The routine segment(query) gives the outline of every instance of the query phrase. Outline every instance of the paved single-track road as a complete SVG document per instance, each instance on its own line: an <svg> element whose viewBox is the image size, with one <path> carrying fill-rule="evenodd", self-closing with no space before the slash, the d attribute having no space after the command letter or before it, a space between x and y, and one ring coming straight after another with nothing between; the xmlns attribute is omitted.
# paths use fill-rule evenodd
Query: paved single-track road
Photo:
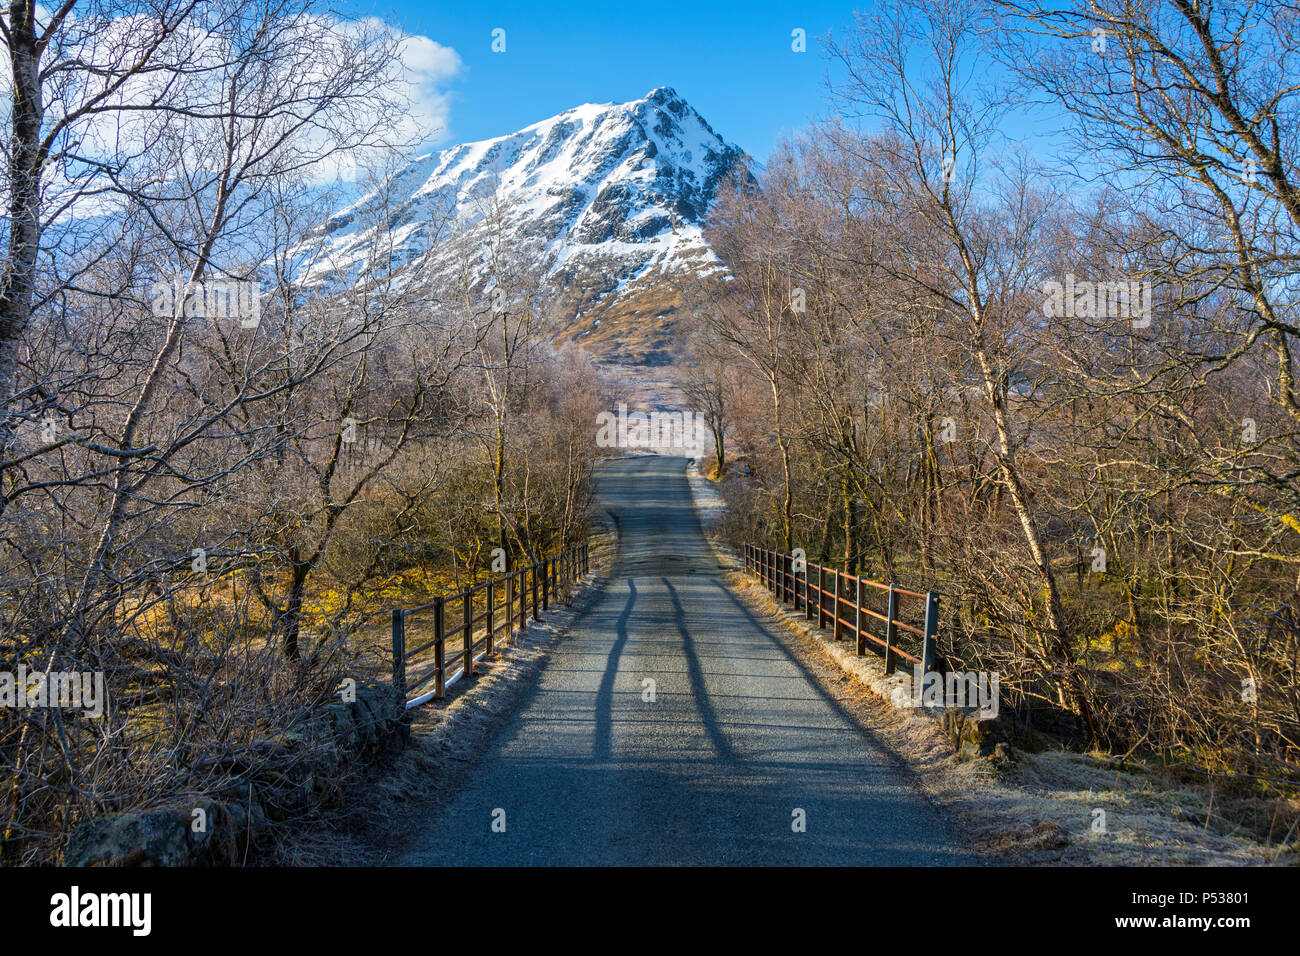
<svg viewBox="0 0 1300 956"><path fill-rule="evenodd" d="M411 865L854 865L940 865L977 863L944 817L909 787L893 761L726 586L716 558L701 533L681 459L647 456L608 460L599 471L600 504L619 521L619 548L608 589L555 649L539 680L466 776L464 785L427 825L402 862Z"/></svg>

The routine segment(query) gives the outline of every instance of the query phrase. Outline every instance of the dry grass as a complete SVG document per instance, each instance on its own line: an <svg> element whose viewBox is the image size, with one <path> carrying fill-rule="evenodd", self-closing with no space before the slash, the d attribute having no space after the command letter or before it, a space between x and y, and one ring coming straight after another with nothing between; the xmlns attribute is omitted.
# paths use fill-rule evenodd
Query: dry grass
<svg viewBox="0 0 1300 956"><path fill-rule="evenodd" d="M597 362L624 365L664 366L673 358L676 327L684 302L683 290L676 282L657 277L652 280L633 282L618 295L610 295L581 303L581 311L557 334L557 343L576 342Z"/></svg>

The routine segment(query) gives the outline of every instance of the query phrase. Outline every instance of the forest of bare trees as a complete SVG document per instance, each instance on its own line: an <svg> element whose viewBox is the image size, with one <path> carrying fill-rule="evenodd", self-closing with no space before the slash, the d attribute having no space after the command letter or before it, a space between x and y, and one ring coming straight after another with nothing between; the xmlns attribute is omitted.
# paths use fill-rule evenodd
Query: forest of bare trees
<svg viewBox="0 0 1300 956"><path fill-rule="evenodd" d="M549 316L524 252L495 245L457 276L427 276L373 249L363 273L304 283L299 266L319 255L317 227L334 201L320 174L349 163L377 170L404 146L389 135L404 106L394 81L397 35L373 22L339 21L305 0L67 3L50 10L16 1L0 17L8 57L3 285L0 289L0 653L8 671L103 674L109 706L99 720L63 708L0 708L4 862L54 859L67 832L89 817L222 789L264 742L274 740L341 685L383 669L381 621L391 608L486 573L494 546L514 559L584 539L597 395L591 363L549 347ZM389 210L381 188L364 210L381 244Z"/></svg>
<svg viewBox="0 0 1300 956"><path fill-rule="evenodd" d="M1023 721L1081 745L1152 756L1197 775L1293 780L1300 757L1300 413L1296 393L1297 298L1300 11L1294 5L1104 0L1056 5L890 0L859 16L854 30L831 41L830 115L773 154L760 189L735 184L714 209L712 241L735 278L699 289L693 342L706 356L687 383L699 395L725 396L730 536L944 593L941 653L968 668L1000 671L1005 702Z"/></svg>

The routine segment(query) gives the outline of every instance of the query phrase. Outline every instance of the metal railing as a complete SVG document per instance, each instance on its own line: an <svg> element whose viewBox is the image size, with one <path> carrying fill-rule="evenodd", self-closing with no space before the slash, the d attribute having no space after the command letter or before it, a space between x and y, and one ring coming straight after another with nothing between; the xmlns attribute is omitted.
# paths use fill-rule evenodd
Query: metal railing
<svg viewBox="0 0 1300 956"><path fill-rule="evenodd" d="M804 610L806 620L816 618L818 628L825 628L830 622L836 642L843 639L846 631L856 640L856 655L864 657L868 646L884 657L886 673L894 673L898 657L922 666L923 672L935 671L937 662L936 644L939 610L939 593L911 591L892 583L879 582L796 558L792 555L746 544L744 548L745 567L757 576L778 600ZM919 625L899 618L901 601L922 601L924 610ZM883 608L876 611L864 597L865 593L883 595ZM910 642L917 652L912 653L899 646L902 634L918 639ZM883 623L883 635L872 634L867 625L872 620Z"/></svg>
<svg viewBox="0 0 1300 956"><path fill-rule="evenodd" d="M584 542L502 576L466 588L454 594L436 597L433 601L408 609L394 608L392 614L393 685L405 699L407 709L444 697L446 690L467 673L472 675L474 662L494 653L498 632L503 630L508 638L531 619L540 621L550 602L589 570L589 544ZM408 682L408 665L432 652L432 665ZM432 687L413 699L408 695L432 682ZM415 647L408 649L408 637L414 638ZM457 623L449 628L449 617L456 617Z"/></svg>

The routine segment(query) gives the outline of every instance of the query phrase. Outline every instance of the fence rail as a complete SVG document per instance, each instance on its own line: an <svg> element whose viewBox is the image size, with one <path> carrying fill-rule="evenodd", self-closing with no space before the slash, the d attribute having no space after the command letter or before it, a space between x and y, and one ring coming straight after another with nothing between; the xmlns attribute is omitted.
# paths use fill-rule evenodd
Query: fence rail
<svg viewBox="0 0 1300 956"><path fill-rule="evenodd" d="M846 632L855 639L857 656L864 656L868 647L885 658L886 673L893 673L899 658L921 665L923 672L935 671L937 663L936 644L939 609L939 593L908 590L896 584L876 581L800 559L785 553L747 544L743 547L745 566L782 602L804 610L806 619L816 618L818 628L832 627L835 641L843 640ZM919 600L924 604L917 624L900 618L900 604ZM865 593L883 592L883 610L873 609L864 597ZM900 646L900 632L920 640L910 642L917 652L911 653ZM883 623L883 635L873 634L867 624L873 620Z"/></svg>
<svg viewBox="0 0 1300 956"><path fill-rule="evenodd" d="M540 621L550 602L589 570L589 544L584 542L502 576L479 583L412 608L392 610L393 685L405 699L407 709L444 697L446 690L466 674L472 674L473 663L494 652L499 631L509 638L516 626L522 628L531 619ZM408 668L417 658L426 657L432 651L432 664L408 682ZM432 682L433 686L414 698L408 695Z"/></svg>

